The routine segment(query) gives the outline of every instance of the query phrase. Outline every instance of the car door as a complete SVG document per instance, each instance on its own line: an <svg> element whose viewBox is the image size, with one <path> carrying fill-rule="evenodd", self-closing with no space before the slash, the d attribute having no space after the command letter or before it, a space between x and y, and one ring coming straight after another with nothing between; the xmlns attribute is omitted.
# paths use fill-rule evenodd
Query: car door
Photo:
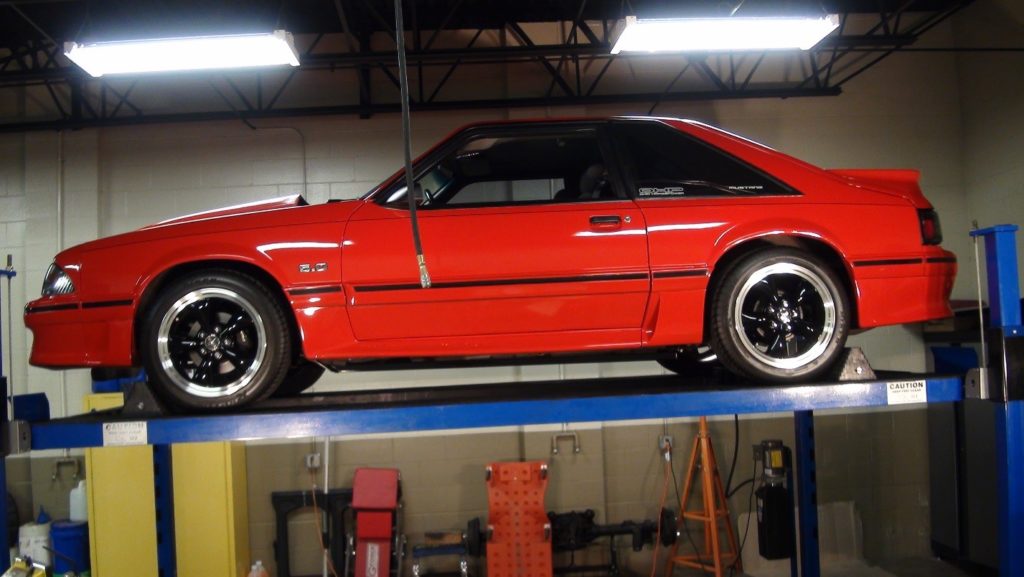
<svg viewBox="0 0 1024 577"><path fill-rule="evenodd" d="M593 124L562 124L475 130L461 135L416 169L418 194L422 196L418 213L425 256L433 282L431 288L421 288L411 237L404 180L381 192L354 215L346 228L343 251L343 275L351 324L359 340L571 332L587 331L594 346L611 343L636 344L649 290L646 230L641 212L619 182L600 128Z"/></svg>

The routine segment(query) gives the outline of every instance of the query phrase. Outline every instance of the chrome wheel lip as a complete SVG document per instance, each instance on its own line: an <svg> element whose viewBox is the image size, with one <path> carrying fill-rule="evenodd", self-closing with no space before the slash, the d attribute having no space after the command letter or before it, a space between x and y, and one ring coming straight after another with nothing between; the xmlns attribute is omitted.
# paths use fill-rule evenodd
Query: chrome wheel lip
<svg viewBox="0 0 1024 577"><path fill-rule="evenodd" d="M236 394L251 384L267 356L267 338L263 319L253 304L234 290L217 287L208 287L190 291L175 301L164 315L159 326L157 340L157 352L161 369L174 386L190 396L211 399L225 398ZM169 343L171 330L177 316L194 303L211 298L222 299L233 303L242 308L249 316L255 328L257 344L255 356L250 364L239 378L223 386L205 386L189 380L175 367Z"/></svg>
<svg viewBox="0 0 1024 577"><path fill-rule="evenodd" d="M789 370L799 369L818 359L825 353L837 330L836 304L835 297L819 274L802 265L790 262L783 262L769 265L756 270L742 284L733 307L733 327L740 345L748 353L760 362L774 369ZM815 327L819 333L813 345L805 352L790 358L778 358L763 351L752 342L747 334L743 316L743 307L753 287L762 281L773 275L794 275L809 283L813 288L821 300L824 311L824 317L820 325Z"/></svg>

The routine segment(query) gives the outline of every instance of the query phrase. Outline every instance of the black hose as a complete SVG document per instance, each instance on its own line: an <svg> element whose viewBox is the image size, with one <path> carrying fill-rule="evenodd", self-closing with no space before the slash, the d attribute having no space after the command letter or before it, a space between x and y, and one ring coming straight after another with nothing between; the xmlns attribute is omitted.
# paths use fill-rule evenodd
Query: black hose
<svg viewBox="0 0 1024 577"><path fill-rule="evenodd" d="M413 240L422 288L429 288L431 283L424 256L420 235L417 213L414 176L412 170L410 97L409 92L405 46L402 0L395 0L396 37L399 71L401 102L405 176Z"/></svg>
<svg viewBox="0 0 1024 577"><path fill-rule="evenodd" d="M727 478L725 489L726 495L730 496L731 485L737 464L739 437L739 421L738 414L734 414L734 446L730 469Z"/></svg>
<svg viewBox="0 0 1024 577"><path fill-rule="evenodd" d="M741 483L734 488L726 494L727 498L730 498L739 492L745 485L750 484L755 482L756 476L746 480Z"/></svg>

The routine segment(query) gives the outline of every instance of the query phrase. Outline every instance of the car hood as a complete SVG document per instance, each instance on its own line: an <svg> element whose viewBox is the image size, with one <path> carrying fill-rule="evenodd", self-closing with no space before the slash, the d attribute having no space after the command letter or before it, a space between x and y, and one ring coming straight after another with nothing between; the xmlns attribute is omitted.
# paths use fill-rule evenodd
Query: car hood
<svg viewBox="0 0 1024 577"><path fill-rule="evenodd" d="M276 198L195 213L162 221L142 228L144 230L166 226L229 216L236 216L284 208L309 205L307 201L300 195L292 195Z"/></svg>
<svg viewBox="0 0 1024 577"><path fill-rule="evenodd" d="M363 202L358 200L350 200L310 205L299 195L294 195L197 213L167 220L132 231L95 240L66 249L57 256L58 264L76 263L85 253L112 248L123 245L162 240L179 237L215 234L236 230L249 230L279 226L307 225L322 222L344 222Z"/></svg>

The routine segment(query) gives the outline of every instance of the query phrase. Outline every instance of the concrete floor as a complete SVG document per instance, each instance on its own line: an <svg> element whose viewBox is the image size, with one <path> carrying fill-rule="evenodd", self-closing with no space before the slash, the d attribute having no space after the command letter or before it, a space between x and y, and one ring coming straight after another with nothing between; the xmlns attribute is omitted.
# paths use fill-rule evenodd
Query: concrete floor
<svg viewBox="0 0 1024 577"><path fill-rule="evenodd" d="M906 559L900 561L882 564L881 568L898 577L985 577L998 574L994 571L975 570L969 571L936 559Z"/></svg>
<svg viewBox="0 0 1024 577"><path fill-rule="evenodd" d="M836 568L822 566L822 577L880 577L884 576L899 577L987 577L997 573L981 571L968 571L936 559L914 558L885 563L878 566L866 567L860 569L848 567ZM697 577L705 574L695 570L690 571L679 569L671 577ZM726 573L727 577L744 577L740 574L730 575Z"/></svg>

